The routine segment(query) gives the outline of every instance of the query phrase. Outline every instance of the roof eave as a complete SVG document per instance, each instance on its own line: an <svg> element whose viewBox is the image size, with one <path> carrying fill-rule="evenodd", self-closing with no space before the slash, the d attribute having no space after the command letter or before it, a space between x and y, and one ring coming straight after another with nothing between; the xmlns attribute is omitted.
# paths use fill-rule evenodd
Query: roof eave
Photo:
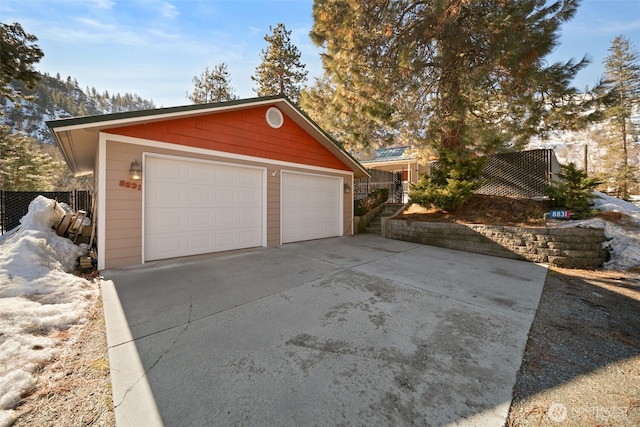
<svg viewBox="0 0 640 427"><path fill-rule="evenodd" d="M100 131L112 128L179 118L202 115L246 108L251 108L266 104L272 104L284 109L295 122L312 135L326 148L352 170L356 179L370 176L366 170L359 162L343 149L311 119L285 96L272 96L210 104L200 104L140 111L124 112L104 115L67 118L47 121L46 123L62 151L68 165L76 176L92 173L94 167L99 135Z"/></svg>

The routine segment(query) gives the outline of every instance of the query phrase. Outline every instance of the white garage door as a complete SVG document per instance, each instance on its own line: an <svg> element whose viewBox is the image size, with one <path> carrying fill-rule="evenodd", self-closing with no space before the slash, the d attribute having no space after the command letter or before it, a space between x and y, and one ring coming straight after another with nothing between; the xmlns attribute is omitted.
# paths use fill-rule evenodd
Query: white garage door
<svg viewBox="0 0 640 427"><path fill-rule="evenodd" d="M145 166L145 188L144 241L145 261L252 247L263 246L263 230L264 214L263 203L264 171L260 169L179 159L172 159L148 157Z"/></svg>
<svg viewBox="0 0 640 427"><path fill-rule="evenodd" d="M283 172L281 177L282 181L281 212L281 223L282 243L286 243L338 236L342 235L342 179L334 177L287 172Z"/></svg>

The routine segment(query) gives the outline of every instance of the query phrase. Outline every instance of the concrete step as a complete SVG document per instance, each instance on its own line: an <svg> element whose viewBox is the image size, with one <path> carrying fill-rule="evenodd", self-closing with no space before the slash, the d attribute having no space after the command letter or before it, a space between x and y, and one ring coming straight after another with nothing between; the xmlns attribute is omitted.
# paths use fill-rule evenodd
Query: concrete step
<svg viewBox="0 0 640 427"><path fill-rule="evenodd" d="M394 214L401 208L402 204L385 204L383 208L379 211L369 223L365 230L368 233L381 235L382 218L390 217Z"/></svg>

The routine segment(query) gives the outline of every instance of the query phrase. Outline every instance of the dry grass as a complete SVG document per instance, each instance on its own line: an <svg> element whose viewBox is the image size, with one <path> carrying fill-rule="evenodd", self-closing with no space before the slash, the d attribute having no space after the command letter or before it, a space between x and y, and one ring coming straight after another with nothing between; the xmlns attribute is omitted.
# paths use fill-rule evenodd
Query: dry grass
<svg viewBox="0 0 640 427"><path fill-rule="evenodd" d="M101 297L96 297L86 314L87 323L73 327L67 330L51 332L55 338L62 340L63 344L57 358L42 369L37 375L38 383L34 390L24 398L16 410L18 417L14 425L19 427L26 426L95 426L111 427L116 425L113 410L105 327Z"/></svg>
<svg viewBox="0 0 640 427"><path fill-rule="evenodd" d="M398 217L416 221L449 222L477 224L525 226L541 226L544 222L544 215L548 210L548 202L525 199L480 195L473 195L462 207L451 211L433 208L426 208L415 204L410 206Z"/></svg>

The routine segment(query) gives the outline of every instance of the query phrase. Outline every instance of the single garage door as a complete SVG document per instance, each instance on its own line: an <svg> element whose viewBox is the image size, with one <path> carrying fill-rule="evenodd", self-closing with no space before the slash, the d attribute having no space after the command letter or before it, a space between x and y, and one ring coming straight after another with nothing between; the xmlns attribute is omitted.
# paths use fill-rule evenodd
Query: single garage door
<svg viewBox="0 0 640 427"><path fill-rule="evenodd" d="M144 247L145 261L254 247L263 245L264 199L264 169L181 159L147 157L145 167Z"/></svg>
<svg viewBox="0 0 640 427"><path fill-rule="evenodd" d="M282 182L281 207L281 223L282 243L286 243L338 236L342 235L342 178L336 177L288 172L283 171L281 178Z"/></svg>

